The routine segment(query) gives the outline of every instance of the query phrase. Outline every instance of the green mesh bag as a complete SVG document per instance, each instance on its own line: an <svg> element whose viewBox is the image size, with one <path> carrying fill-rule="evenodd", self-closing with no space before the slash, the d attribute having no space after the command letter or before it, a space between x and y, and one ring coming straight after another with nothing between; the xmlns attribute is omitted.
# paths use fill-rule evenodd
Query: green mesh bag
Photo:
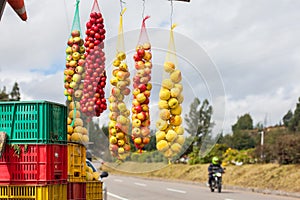
<svg viewBox="0 0 300 200"><path fill-rule="evenodd" d="M72 25L71 32L74 30L76 30L80 31L81 34L80 16L79 13L79 6L80 0L76 0L76 6L74 15ZM81 35L82 37L82 34Z"/></svg>

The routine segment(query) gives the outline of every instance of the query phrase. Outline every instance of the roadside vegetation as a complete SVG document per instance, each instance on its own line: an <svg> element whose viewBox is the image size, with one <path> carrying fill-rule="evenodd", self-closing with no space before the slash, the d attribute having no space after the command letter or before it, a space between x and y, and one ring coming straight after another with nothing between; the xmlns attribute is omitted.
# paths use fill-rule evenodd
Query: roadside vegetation
<svg viewBox="0 0 300 200"><path fill-rule="evenodd" d="M226 172L223 177L223 182L224 186L233 186L242 188L262 190L275 190L285 192L300 193L300 165L290 164L292 165L266 164L253 164L249 165L236 166L232 165L226 167ZM197 164L193 165L183 164L176 164L164 165L161 163L147 163L125 162L117 166L113 163L107 163L102 166L102 170L107 171L111 174L115 174L150 178L167 179L177 181L187 181L204 186L207 181L207 170L208 164Z"/></svg>

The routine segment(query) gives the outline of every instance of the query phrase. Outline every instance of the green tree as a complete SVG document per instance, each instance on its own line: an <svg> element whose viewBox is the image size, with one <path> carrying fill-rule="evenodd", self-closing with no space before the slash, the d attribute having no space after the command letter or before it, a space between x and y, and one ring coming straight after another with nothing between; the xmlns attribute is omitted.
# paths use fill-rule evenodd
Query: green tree
<svg viewBox="0 0 300 200"><path fill-rule="evenodd" d="M295 112L294 110L293 116L290 120L288 124L288 126L289 130L294 131L299 131L300 129L300 123L299 125L300 117L300 99L299 97L298 102L296 105Z"/></svg>
<svg viewBox="0 0 300 200"><path fill-rule="evenodd" d="M212 117L213 109L211 105L209 105L209 101L206 99L201 103L199 99L195 98L193 102L192 102L190 106L190 110L188 115L186 114L184 119L187 126L186 130L194 139L191 144L189 148L186 150L186 154L193 152L193 147L196 146L200 147L202 142L202 139L206 137L210 132L213 125L212 121Z"/></svg>
<svg viewBox="0 0 300 200"><path fill-rule="evenodd" d="M234 133L233 137L232 138L232 148L234 148L240 150L244 150L248 149L253 148L255 147L256 143L254 139L249 133L249 132L241 130L241 131Z"/></svg>
<svg viewBox="0 0 300 200"><path fill-rule="evenodd" d="M237 121L232 127L233 134L231 138L231 143L230 147L240 150L252 148L254 148L256 143L255 142L254 138L249 134L252 132L248 131L253 129L253 121L251 115L247 113L240 117L239 116Z"/></svg>
<svg viewBox="0 0 300 200"><path fill-rule="evenodd" d="M253 129L253 121L249 113L246 114L240 117L239 116L237 121L232 127L233 133L236 130L249 130Z"/></svg>
<svg viewBox="0 0 300 200"><path fill-rule="evenodd" d="M0 92L0 101L9 101L9 94L6 93L6 87L4 86L2 90Z"/></svg>
<svg viewBox="0 0 300 200"><path fill-rule="evenodd" d="M146 145L145 144L144 150L149 151L155 151L156 149L156 138L155 131L153 130L151 130L150 142Z"/></svg>
<svg viewBox="0 0 300 200"><path fill-rule="evenodd" d="M284 124L284 126L288 127L288 126L290 122L293 117L293 113L290 109L284 116L282 120Z"/></svg>
<svg viewBox="0 0 300 200"><path fill-rule="evenodd" d="M20 94L20 90L17 82L15 82L11 92L10 93L10 101L20 101L21 97Z"/></svg>

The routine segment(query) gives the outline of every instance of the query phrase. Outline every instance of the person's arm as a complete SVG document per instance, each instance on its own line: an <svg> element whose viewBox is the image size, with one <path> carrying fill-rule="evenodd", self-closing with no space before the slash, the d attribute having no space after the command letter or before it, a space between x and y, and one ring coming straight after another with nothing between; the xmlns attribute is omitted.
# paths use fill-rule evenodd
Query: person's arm
<svg viewBox="0 0 300 200"><path fill-rule="evenodd" d="M213 170L212 169L212 165L210 164L208 168L209 175L210 174L211 174Z"/></svg>

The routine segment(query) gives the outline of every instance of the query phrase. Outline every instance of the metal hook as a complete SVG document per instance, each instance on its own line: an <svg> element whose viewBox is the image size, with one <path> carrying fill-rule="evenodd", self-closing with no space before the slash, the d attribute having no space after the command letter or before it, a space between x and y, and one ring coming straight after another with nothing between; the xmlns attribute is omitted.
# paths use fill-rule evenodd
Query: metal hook
<svg viewBox="0 0 300 200"><path fill-rule="evenodd" d="M127 4L126 3L124 0L120 0L120 15L122 15L123 9L123 4Z"/></svg>

